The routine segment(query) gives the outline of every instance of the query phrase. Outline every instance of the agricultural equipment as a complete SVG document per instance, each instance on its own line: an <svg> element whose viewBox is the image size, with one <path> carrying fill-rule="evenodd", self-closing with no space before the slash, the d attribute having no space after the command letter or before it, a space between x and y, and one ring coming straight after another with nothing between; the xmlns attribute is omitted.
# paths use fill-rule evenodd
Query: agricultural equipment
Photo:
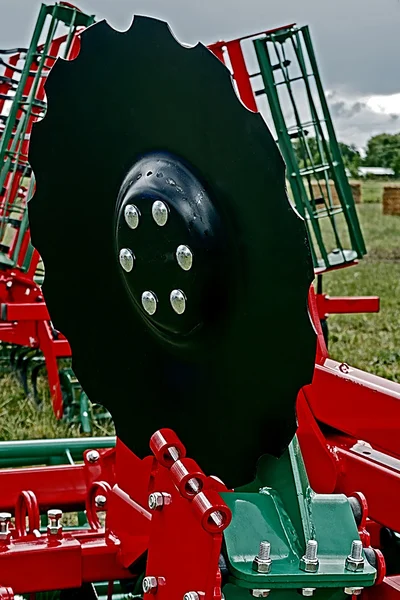
<svg viewBox="0 0 400 600"><path fill-rule="evenodd" d="M44 87L47 76L58 55L71 60L77 53L79 46L78 33L93 22L93 17L86 15L66 2L50 6L42 5L29 48L23 49L0 50L1 64L3 72L0 78L0 295L1 312L0 338L7 351L8 358L19 375L25 390L39 404L41 400L37 386L38 373L46 367L55 415L59 418L64 415L71 421L79 420L84 431L90 431L89 404L68 364L71 353L67 340L52 326L40 287L43 277L43 269L38 252L31 246L26 203L34 188L34 182L27 159L29 141L33 123L44 115L46 105ZM59 366L60 359L64 359L64 364Z"/></svg>
<svg viewBox="0 0 400 600"><path fill-rule="evenodd" d="M0 118L3 122L3 132L0 125L0 158L2 191L0 195L0 234L2 253L0 338L6 351L6 357L18 374L26 391L39 403L41 398L37 391L37 376L46 366L55 416L81 422L82 430L89 433L91 427L89 415L95 411L97 419L107 415L91 406L69 365L70 347L65 337L52 326L40 288L44 273L39 256L30 243L26 204L34 185L27 159L27 154L32 123L43 116L46 106L44 82L57 56L73 59L79 50L79 32L94 21L93 16L86 15L68 3L61 2L51 6L42 6L29 48L7 51L8 60L1 62L5 73L1 78ZM353 201L324 96L307 28L298 29L292 25L248 38L214 44L209 48L231 68L241 98L251 110L257 110L256 99L266 92L278 133L278 140L289 169L289 178L296 207L307 223L316 273L355 262L365 251ZM278 56L281 48L284 53L285 44L291 43L295 51L292 63L298 63L306 89L315 135L310 139L317 140L321 164L314 164L296 100L299 94L291 88L293 78L288 71L291 62L286 58L273 66L267 46L272 44ZM326 319L329 314L340 312L373 312L379 309L379 298L331 298L322 293L322 278L319 274L317 305L326 332ZM287 86L296 118L296 132L287 129L283 110L275 90L282 82ZM254 44L259 65L257 72L249 76L246 64L252 60L247 48L243 53L242 43ZM301 41L305 37L317 91L310 88ZM352 246L349 250L343 247L339 218L343 215ZM302 168L291 144L296 138L300 143ZM319 173L324 173L324 182L316 181L320 194L315 198L313 180ZM337 193L333 194L328 184L331 171L334 177ZM252 82L262 78L264 88L253 91ZM281 72L282 81L275 84L270 78ZM323 104L323 115L318 114L317 99ZM265 113L265 104L259 102L260 109ZM328 226L319 225L322 218ZM334 243L330 251L327 245Z"/></svg>
<svg viewBox="0 0 400 600"><path fill-rule="evenodd" d="M389 599L399 588L398 509L399 452L397 431L400 386L328 359L312 283L314 272L305 224L286 198L284 162L261 116L246 109L234 93L229 72L202 44L190 49L179 44L163 21L137 16L128 32L118 33L102 21L83 32L81 50L75 61L58 61L45 83L49 106L46 117L34 126L29 157L38 185L28 208L33 242L44 261L46 275L43 290L54 325L65 334L72 348L74 369L89 396L112 410L117 432L115 447L85 450L83 462L0 470L2 486L0 524L0 597L11 599L15 595L59 590L62 598L96 598L95 583L107 582L108 598L119 597L118 584L134 597L197 600L311 596L334 598L359 595ZM85 511L87 523L61 525L62 512ZM104 60L116 77L113 89L103 74ZM48 526L42 527L39 518L47 512ZM104 294L104 272L108 279L108 295ZM101 327L106 315L114 326ZM276 249L289 260L277 261ZM60 165L66 175L59 187ZM64 440L65 456L73 455ZM390 571L385 578L385 557Z"/></svg>

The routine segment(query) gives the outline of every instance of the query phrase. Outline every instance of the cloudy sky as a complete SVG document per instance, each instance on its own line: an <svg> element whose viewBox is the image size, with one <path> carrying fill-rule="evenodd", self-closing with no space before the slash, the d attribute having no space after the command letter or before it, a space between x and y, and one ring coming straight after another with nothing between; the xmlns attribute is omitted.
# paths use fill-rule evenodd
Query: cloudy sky
<svg viewBox="0 0 400 600"><path fill-rule="evenodd" d="M194 43L200 40L207 44L220 39L228 39L294 22L300 25L309 24L320 67L323 82L328 98L339 139L362 147L370 135L382 132L400 132L400 0L76 0L80 8L100 18L106 18L115 27L122 30L129 26L133 14L146 14L168 20L181 42ZM22 46L28 43L40 5L38 0L0 0L0 47Z"/></svg>

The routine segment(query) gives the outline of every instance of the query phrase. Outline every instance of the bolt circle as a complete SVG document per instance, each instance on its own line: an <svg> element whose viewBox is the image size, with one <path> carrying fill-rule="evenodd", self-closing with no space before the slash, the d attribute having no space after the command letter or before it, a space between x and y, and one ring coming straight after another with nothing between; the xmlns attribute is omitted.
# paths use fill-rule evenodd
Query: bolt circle
<svg viewBox="0 0 400 600"><path fill-rule="evenodd" d="M129 204L125 206L124 213L125 220L128 226L133 230L137 228L139 224L139 220L140 214L139 210L136 206L132 204Z"/></svg>
<svg viewBox="0 0 400 600"><path fill-rule="evenodd" d="M127 272L131 272L133 268L134 264L134 256L131 250L127 248L122 248L119 253L119 261L122 268Z"/></svg>
<svg viewBox="0 0 400 600"><path fill-rule="evenodd" d="M173 309L178 315L180 315L184 313L186 308L186 298L182 290L176 289L171 292L170 297L170 302Z"/></svg>
<svg viewBox="0 0 400 600"><path fill-rule="evenodd" d="M146 291L142 293L141 299L142 305L147 314L151 315L150 316L154 315L157 309L157 298L153 292L149 291Z"/></svg>
<svg viewBox="0 0 400 600"><path fill-rule="evenodd" d="M191 269L193 262L193 255L190 249L185 245L179 245L176 251L176 257L178 264L184 271L188 271Z"/></svg>
<svg viewBox="0 0 400 600"><path fill-rule="evenodd" d="M162 227L167 223L168 219L168 207L164 202L160 201L155 201L152 206L152 215L154 220L158 226Z"/></svg>

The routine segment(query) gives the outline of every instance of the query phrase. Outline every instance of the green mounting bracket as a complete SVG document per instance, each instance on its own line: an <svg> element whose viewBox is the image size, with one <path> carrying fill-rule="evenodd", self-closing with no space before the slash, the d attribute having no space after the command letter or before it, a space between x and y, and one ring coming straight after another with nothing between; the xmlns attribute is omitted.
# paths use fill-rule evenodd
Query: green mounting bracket
<svg viewBox="0 0 400 600"><path fill-rule="evenodd" d="M253 41L260 71L253 76L261 76L262 88L256 91L256 96L267 96L279 146L287 166L287 176L291 190L291 198L298 211L306 221L310 239L315 272L321 272L355 261L367 253L356 211L355 203L347 176L325 95L308 27L292 26L275 31Z"/></svg>
<svg viewBox="0 0 400 600"><path fill-rule="evenodd" d="M345 568L346 558L350 553L353 540L359 540L359 535L351 507L346 496L337 494L317 494L310 488L298 441L295 437L288 449L280 459L265 456L260 459L255 482L236 490L222 495L232 512L232 522L224 533L224 551L230 575L228 584L224 589L225 597L230 600L243 597L238 590L242 587L245 591L260 590L283 591L287 594L315 588L324 592L325 596L330 598L339 591L343 598L344 588L362 588L373 585L377 572L364 557L364 565L362 570L354 572ZM317 540L319 565L316 572L306 572L300 568L300 562L305 553L306 543L310 540ZM262 541L268 541L271 546L271 568L269 573L259 573L253 569L253 562Z"/></svg>

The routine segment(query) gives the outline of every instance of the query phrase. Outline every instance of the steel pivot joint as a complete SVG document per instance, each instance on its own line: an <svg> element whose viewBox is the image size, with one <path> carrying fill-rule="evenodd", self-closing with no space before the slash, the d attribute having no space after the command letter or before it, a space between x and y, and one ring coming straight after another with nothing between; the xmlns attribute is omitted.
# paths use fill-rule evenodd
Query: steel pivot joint
<svg viewBox="0 0 400 600"><path fill-rule="evenodd" d="M355 572L364 570L364 559L362 555L363 546L361 540L353 540L350 553L346 559L345 566L346 570Z"/></svg>
<svg viewBox="0 0 400 600"><path fill-rule="evenodd" d="M313 573L317 572L319 567L319 561L317 555L318 544L316 540L310 540L307 542L305 555L301 558L299 567L302 571Z"/></svg>
<svg viewBox="0 0 400 600"><path fill-rule="evenodd" d="M261 573L266 574L270 572L271 568L272 561L270 557L270 551L271 547L269 541L262 541L260 544L259 553L255 557L253 561L253 570Z"/></svg>
<svg viewBox="0 0 400 600"><path fill-rule="evenodd" d="M10 541L11 537L11 533L9 530L9 526L11 519L12 514L5 512L1 512L0 515L0 542L6 542Z"/></svg>

